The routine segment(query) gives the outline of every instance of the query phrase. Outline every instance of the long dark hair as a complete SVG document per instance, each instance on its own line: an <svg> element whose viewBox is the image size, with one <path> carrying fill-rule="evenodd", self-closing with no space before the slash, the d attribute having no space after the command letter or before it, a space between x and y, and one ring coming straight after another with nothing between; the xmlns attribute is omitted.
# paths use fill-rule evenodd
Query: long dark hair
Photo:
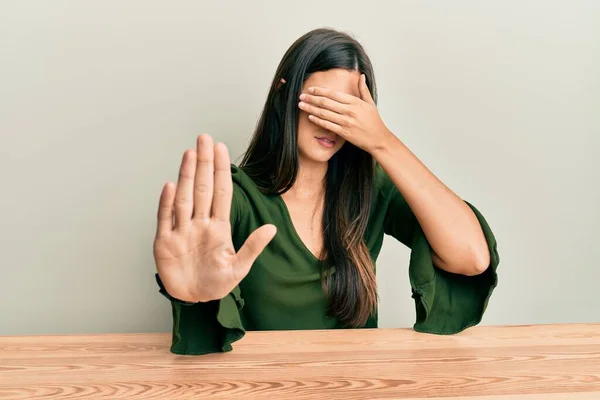
<svg viewBox="0 0 600 400"><path fill-rule="evenodd" d="M374 99L376 99L376 89L372 65L362 46L350 35L335 30L322 28L311 31L299 38L286 52L277 69L262 113L248 149L239 165L253 180L264 193L281 195L291 188L296 180L298 169L297 123L300 112L296 104L304 82L312 73L338 68L365 73L367 85ZM364 325L377 306L377 291L373 261L364 240L371 204L373 189L374 160L370 154L347 142L329 161L326 180L323 222L324 245L321 272L323 285L329 299L329 314L337 317L339 321L348 326L357 327ZM329 267L335 267L335 274L326 273Z"/></svg>

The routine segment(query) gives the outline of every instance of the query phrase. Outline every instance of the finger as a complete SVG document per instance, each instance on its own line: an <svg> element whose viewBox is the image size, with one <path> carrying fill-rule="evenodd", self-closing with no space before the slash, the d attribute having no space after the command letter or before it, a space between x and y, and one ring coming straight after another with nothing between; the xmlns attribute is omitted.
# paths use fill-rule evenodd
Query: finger
<svg viewBox="0 0 600 400"><path fill-rule="evenodd" d="M156 238L168 237L172 233L173 227L173 208L175 196L175 188L173 183L169 182L164 185L160 198L157 216L157 225Z"/></svg>
<svg viewBox="0 0 600 400"><path fill-rule="evenodd" d="M197 142L197 157L195 165L194 200L194 219L206 219L210 217L211 207L213 199L214 171L214 146L212 138L206 134L198 135Z"/></svg>
<svg viewBox="0 0 600 400"><path fill-rule="evenodd" d="M299 102L299 108L314 116L316 116L322 119L330 121L340 125L347 126L347 117L329 110L317 107L304 102Z"/></svg>
<svg viewBox="0 0 600 400"><path fill-rule="evenodd" d="M364 101L369 103L375 105L375 102L372 97L369 89L366 82L366 75L362 73L359 83L359 91L361 95L361 99Z"/></svg>
<svg viewBox="0 0 600 400"><path fill-rule="evenodd" d="M193 195L196 151L192 150L187 150L184 154L181 165L179 175L176 191L174 204L175 214L175 226L178 227L184 226L190 222L193 211Z"/></svg>
<svg viewBox="0 0 600 400"><path fill-rule="evenodd" d="M340 136L345 138L346 136L346 132L343 127L339 125L334 123L317 117L313 115L309 115L309 120L325 129L330 131Z"/></svg>
<svg viewBox="0 0 600 400"><path fill-rule="evenodd" d="M344 104L352 104L356 102L357 98L354 96L342 92L334 91L330 89L319 87L310 87L308 90L309 93L318 96L323 96Z"/></svg>
<svg viewBox="0 0 600 400"><path fill-rule="evenodd" d="M240 280L249 273L250 268L256 259L273 238L277 231L276 226L269 224L262 226L254 231L247 239L236 255L233 264L236 271L236 275Z"/></svg>
<svg viewBox="0 0 600 400"><path fill-rule="evenodd" d="M227 148L222 142L215 145L214 155L215 159L214 164L215 169L214 178L214 190L212 208L212 215L215 219L223 221L229 221L232 199L233 187L231 173L231 167L229 153Z"/></svg>
<svg viewBox="0 0 600 400"><path fill-rule="evenodd" d="M315 96L307 94L303 94L300 96L300 100L307 103L318 107L323 108L330 110L339 114L344 114L350 109L347 105L323 96Z"/></svg>

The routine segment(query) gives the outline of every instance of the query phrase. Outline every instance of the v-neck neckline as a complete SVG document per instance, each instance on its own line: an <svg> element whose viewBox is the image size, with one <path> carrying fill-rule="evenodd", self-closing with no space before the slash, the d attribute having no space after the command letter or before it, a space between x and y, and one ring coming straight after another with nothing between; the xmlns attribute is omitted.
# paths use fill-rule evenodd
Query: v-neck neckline
<svg viewBox="0 0 600 400"><path fill-rule="evenodd" d="M306 245L300 236L294 224L288 207L285 201L281 195L274 195L277 201L279 202L282 209L282 213L288 224L291 232L297 242L302 249L313 261L313 262L320 263L322 262Z"/></svg>

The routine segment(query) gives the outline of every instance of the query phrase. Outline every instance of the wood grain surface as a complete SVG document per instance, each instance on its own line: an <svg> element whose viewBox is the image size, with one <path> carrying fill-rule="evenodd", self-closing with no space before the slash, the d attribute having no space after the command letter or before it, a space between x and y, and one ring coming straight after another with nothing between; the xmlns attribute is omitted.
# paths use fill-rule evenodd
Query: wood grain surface
<svg viewBox="0 0 600 400"><path fill-rule="evenodd" d="M234 399L435 399L456 400L600 400L600 324L575 324L502 327L479 327L451 336L421 334L408 329L252 332L235 344L233 352L200 356L180 356L169 353L170 334L125 334L34 336L0 336L0 399L188 399L211 398Z"/></svg>

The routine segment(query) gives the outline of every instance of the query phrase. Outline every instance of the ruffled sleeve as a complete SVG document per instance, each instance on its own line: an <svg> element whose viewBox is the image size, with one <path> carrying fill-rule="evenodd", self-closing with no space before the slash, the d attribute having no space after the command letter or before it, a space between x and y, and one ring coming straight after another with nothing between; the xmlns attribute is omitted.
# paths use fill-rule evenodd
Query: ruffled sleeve
<svg viewBox="0 0 600 400"><path fill-rule="evenodd" d="M499 259L496 240L492 231L484 217L471 203L465 202L474 212L482 228L490 253L490 265L482 274L474 276L466 276L447 272L435 266L432 257L432 250L423 231L404 198L383 170L378 168L379 181L387 199L387 208L383 231L410 247L411 251L409 266L409 278L416 311L416 320L414 327L415 331L438 334L453 334L480 323L493 291L498 283L497 270Z"/></svg>
<svg viewBox="0 0 600 400"><path fill-rule="evenodd" d="M156 278L160 293L170 300L171 304L173 320L171 350L174 354L191 355L199 355L220 352L232 351L232 343L242 338L246 333L240 317L240 312L244 305L239 287L235 288L229 295L219 300L203 303L187 303L172 297L166 291L157 273Z"/></svg>

